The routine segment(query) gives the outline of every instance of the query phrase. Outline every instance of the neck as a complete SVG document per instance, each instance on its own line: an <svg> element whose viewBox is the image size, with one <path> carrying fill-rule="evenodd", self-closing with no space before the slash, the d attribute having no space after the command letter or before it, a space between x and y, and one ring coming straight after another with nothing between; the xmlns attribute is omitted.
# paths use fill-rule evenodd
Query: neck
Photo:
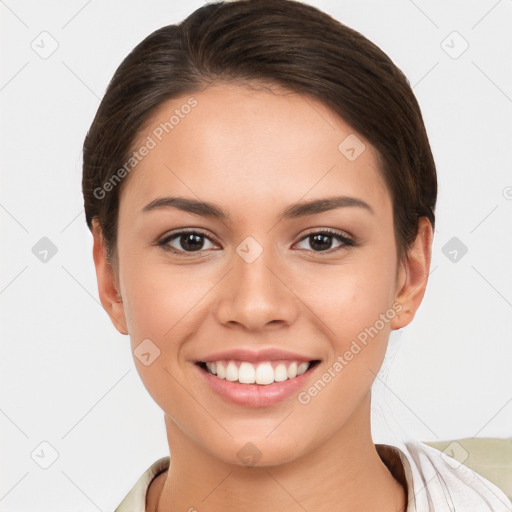
<svg viewBox="0 0 512 512"><path fill-rule="evenodd" d="M178 510L208 512L218 511L231 512L242 510L253 512L265 512L270 509L290 512L302 509L318 512L372 510L383 512L402 512L406 510L406 498L405 489L392 475L379 456L371 437L369 418L370 397L368 397L346 425L320 445L289 462L276 466L248 467L227 463L213 456L185 435L181 429L167 416L166 422L171 458L170 469L153 483L148 494L146 512L173 512Z"/></svg>

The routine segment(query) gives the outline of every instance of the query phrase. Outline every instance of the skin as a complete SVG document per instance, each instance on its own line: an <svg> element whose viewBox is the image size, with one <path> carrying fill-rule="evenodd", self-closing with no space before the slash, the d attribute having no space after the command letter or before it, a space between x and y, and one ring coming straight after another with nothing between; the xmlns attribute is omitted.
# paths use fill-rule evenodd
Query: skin
<svg viewBox="0 0 512 512"><path fill-rule="evenodd" d="M141 161L126 179L121 190L116 261L109 266L99 224L94 223L94 258L101 302L119 332L130 335L132 350L148 337L162 352L148 367L133 358L145 387L163 411L171 455L170 469L152 482L147 499L147 511L234 511L363 510L398 511L406 509L405 490L392 476L375 449L370 432L370 389L384 358L390 332L410 323L424 296L430 263L432 227L425 218L420 219L417 237L405 261L398 261L390 193L378 169L376 150L358 133L366 148L356 160L350 162L337 147L354 130L320 101L278 89L252 88L219 82L193 95L199 104ZM194 363L202 355L237 347L282 348L322 360L315 373L319 378L366 328L374 325L379 316L400 304L400 312L305 406L295 396L267 408L251 408L226 402L198 378ZM366 202L372 209L351 206L294 219L281 219L282 210L296 203L338 195L351 196ZM228 213L228 219L218 220L168 207L140 213L154 199L170 195L213 202ZM170 244L185 256L172 254L155 243L180 228L198 228L206 234L202 251L187 250L176 237ZM327 228L352 235L356 245L346 246L332 236L332 248L318 249L309 236ZM187 100L190 95L165 102L140 135L140 142ZM264 250L256 260L248 264L235 250L248 235L254 238ZM246 466L236 453L250 441L262 454L255 467Z"/></svg>

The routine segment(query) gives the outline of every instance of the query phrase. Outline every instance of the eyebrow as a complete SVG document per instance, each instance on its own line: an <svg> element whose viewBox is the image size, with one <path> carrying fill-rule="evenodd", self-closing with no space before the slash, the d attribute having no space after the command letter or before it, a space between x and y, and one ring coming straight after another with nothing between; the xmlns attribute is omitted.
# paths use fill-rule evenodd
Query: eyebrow
<svg viewBox="0 0 512 512"><path fill-rule="evenodd" d="M346 196L336 196L334 197L322 198L294 204L286 208L282 214L282 218L287 219L293 219L321 213L339 208L350 207L355 207L362 208L373 214L375 213L369 204L362 200L354 197ZM225 220L229 219L229 215L221 208L215 204L190 198L174 197L165 197L161 198L157 198L146 205L141 211L144 213L160 209L175 208L187 212L203 216Z"/></svg>

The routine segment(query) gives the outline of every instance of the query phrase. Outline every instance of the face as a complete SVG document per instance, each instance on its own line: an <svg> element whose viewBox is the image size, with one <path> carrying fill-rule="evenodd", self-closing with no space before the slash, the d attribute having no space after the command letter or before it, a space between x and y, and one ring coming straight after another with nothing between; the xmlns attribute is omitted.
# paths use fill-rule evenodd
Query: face
<svg viewBox="0 0 512 512"><path fill-rule="evenodd" d="M260 458L259 464L273 465L289 461L315 449L341 432L365 431L369 423L369 392L384 357L390 330L403 326L416 306L407 302L406 290L412 274L398 262L390 193L378 169L376 152L370 143L319 101L281 90L252 89L235 85L220 84L164 104L141 133L136 148L152 139L155 143L125 181L120 196L116 270L112 278L122 298L107 307L118 329L130 335L134 359L144 385L165 414L167 427L188 439L211 457L241 465L245 449ZM108 301L108 271L98 273L102 301ZM279 380L271 384L249 384L236 381L270 375ZM294 362L314 361L305 372L294 378ZM198 363L217 361L214 376ZM232 358L228 378L221 379L220 359L225 369ZM171 129L161 126L175 114ZM107 268L97 251L97 267ZM260 370L258 360L269 361Z"/></svg>

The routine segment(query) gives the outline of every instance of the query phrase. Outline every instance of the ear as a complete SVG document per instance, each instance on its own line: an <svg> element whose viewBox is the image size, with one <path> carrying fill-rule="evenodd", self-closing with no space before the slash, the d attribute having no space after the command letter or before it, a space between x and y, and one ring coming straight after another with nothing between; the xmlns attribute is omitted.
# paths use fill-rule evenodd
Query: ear
<svg viewBox="0 0 512 512"><path fill-rule="evenodd" d="M403 307L391 322L391 329L399 329L409 324L412 320L424 297L430 269L433 234L432 226L430 222L425 216L419 219L417 236L414 242L407 252L406 260L400 263L397 282L397 290L395 300Z"/></svg>
<svg viewBox="0 0 512 512"><path fill-rule="evenodd" d="M101 228L98 221L94 218L93 223L92 232L94 240L93 251L93 255L96 272L100 301L115 327L122 334L128 334L123 302L118 290L117 278L114 270L108 261L106 251L106 245L103 237Z"/></svg>

